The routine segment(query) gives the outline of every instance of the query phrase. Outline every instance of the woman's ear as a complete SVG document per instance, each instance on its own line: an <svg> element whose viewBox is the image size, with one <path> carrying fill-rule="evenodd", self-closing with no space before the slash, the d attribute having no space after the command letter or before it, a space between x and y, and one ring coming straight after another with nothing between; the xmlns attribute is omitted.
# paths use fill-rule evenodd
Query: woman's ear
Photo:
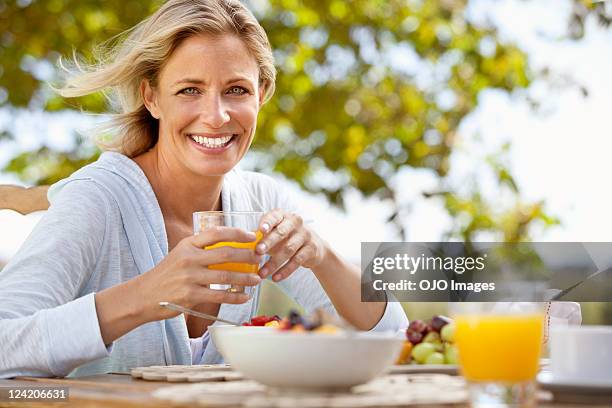
<svg viewBox="0 0 612 408"><path fill-rule="evenodd" d="M145 106L152 116L156 119L160 119L160 112L158 107L157 98L157 94L155 90L151 85L148 79L143 79L140 85L140 91L143 102Z"/></svg>
<svg viewBox="0 0 612 408"><path fill-rule="evenodd" d="M263 104L264 102L264 99L265 91L263 86L260 86L258 92L259 104L260 108Z"/></svg>

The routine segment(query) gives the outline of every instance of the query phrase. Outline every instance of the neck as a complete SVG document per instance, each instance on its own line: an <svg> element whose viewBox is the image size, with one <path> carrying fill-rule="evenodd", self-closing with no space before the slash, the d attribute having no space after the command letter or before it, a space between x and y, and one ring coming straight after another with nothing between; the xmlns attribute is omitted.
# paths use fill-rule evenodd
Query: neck
<svg viewBox="0 0 612 408"><path fill-rule="evenodd" d="M179 163L173 160L169 160L159 153L158 149L155 147L149 151L133 159L142 169L149 181L156 196L165 221L178 221L188 225L192 224L192 213L198 211L221 210L221 200L220 196L223 182L223 176L200 176L193 173Z"/></svg>

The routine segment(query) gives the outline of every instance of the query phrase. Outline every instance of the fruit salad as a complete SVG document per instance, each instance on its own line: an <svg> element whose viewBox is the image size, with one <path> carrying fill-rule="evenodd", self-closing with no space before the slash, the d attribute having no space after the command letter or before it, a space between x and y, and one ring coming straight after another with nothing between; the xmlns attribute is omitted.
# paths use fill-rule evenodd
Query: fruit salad
<svg viewBox="0 0 612 408"><path fill-rule="evenodd" d="M428 322L421 320L416 320L412 321L406 331L406 340L396 364L457 364L457 349L454 343L455 337L455 325L451 319L444 316L439 315L434 317Z"/></svg>
<svg viewBox="0 0 612 408"><path fill-rule="evenodd" d="M244 326L256 326L263 327L261 326L270 327L279 327L279 322L281 321L280 317L276 315L272 316L260 315L261 316L256 316L251 319L250 322L246 322L241 325Z"/></svg>
<svg viewBox="0 0 612 408"><path fill-rule="evenodd" d="M282 319L278 316L267 316L263 315L254 317L247 323L243 323L243 326L257 326L274 327L281 331L304 332L331 334L339 333L341 329L328 321L329 317L317 312L311 318L303 317L299 312L292 310L287 317Z"/></svg>

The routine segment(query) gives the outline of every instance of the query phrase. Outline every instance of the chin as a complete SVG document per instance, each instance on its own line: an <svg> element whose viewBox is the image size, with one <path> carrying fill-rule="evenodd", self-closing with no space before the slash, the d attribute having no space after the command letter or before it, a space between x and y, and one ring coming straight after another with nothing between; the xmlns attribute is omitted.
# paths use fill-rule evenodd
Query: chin
<svg viewBox="0 0 612 408"><path fill-rule="evenodd" d="M222 176L228 173L239 163L232 160L226 162L214 160L218 163L213 163L209 162L204 164L201 159L196 161L192 161L189 166L190 170L195 174L199 176Z"/></svg>

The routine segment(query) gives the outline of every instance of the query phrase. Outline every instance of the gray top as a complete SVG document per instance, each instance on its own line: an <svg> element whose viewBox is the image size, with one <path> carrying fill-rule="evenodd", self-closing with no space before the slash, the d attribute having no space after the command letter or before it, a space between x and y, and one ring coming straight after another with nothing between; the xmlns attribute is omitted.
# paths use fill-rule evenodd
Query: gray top
<svg viewBox="0 0 612 408"><path fill-rule="evenodd" d="M219 363L223 360L206 332L200 339L189 339L183 316L142 325L118 339L108 347L103 344L95 307L94 293L129 280L157 265L169 252L163 217L155 195L144 173L134 161L118 153L106 152L98 160L51 187L49 193L50 207L18 252L0 273L0 379L22 375L45 376L87 375L109 372L124 372L135 366L204 363ZM235 170L226 175L222 189L222 208L227 211L268 211L276 207L295 212L296 208L272 178L260 174ZM308 269L300 268L287 279L279 283L280 287L308 311L321 307L334 311L333 306L313 273ZM255 314L259 299L259 287L251 288L251 301L241 305L222 304L218 316L235 321L246 321ZM382 318L373 330L398 330L407 326L408 321L399 303L389 302Z"/></svg>

